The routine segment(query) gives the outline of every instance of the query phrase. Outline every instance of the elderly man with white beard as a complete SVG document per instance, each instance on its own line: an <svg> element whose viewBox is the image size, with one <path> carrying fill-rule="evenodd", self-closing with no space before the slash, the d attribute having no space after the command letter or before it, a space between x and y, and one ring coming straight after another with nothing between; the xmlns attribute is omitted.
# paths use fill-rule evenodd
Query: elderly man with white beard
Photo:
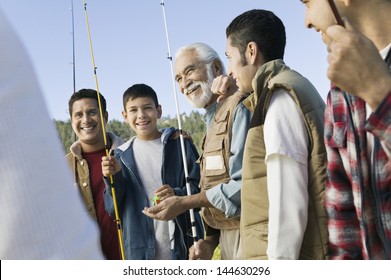
<svg viewBox="0 0 391 280"><path fill-rule="evenodd" d="M242 163L243 151L250 119L251 113L241 102L248 94L238 92L235 82L231 77L225 75L225 68L216 51L204 43L193 43L179 49L176 54L175 61L176 80L180 90L194 108L205 108L204 120L207 126L207 131L202 144L202 154L199 160L201 173L201 178L200 182L201 192L190 196L174 196L166 199L159 204L144 210L145 214L155 219L168 220L190 209L202 207L202 214L206 231L206 239L197 241L196 248L190 248L190 259L211 259L215 249L220 242L220 259L242 259L243 255L241 250L239 229L240 225L242 172ZM224 94L224 102L218 102L219 94Z"/></svg>

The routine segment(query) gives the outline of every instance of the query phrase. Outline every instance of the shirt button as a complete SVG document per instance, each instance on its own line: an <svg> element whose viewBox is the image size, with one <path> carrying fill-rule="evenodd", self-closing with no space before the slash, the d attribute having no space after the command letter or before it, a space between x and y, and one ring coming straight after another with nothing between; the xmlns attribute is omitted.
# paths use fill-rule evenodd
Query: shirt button
<svg viewBox="0 0 391 280"><path fill-rule="evenodd" d="M83 185L85 187L89 184L86 182L84 182Z"/></svg>
<svg viewBox="0 0 391 280"><path fill-rule="evenodd" d="M81 166L85 165L84 164L84 162L82 161L80 161Z"/></svg>

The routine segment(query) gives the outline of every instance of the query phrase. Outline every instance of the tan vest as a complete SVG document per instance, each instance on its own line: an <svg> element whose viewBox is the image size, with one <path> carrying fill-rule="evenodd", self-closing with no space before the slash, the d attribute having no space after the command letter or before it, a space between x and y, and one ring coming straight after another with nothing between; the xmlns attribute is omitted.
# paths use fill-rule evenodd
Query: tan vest
<svg viewBox="0 0 391 280"><path fill-rule="evenodd" d="M73 172L74 180L74 184L79 188L80 194L89 213L96 221L97 219L95 205L92 192L91 185L90 187L89 169L87 161L79 156L77 156L72 153L68 153L66 156L67 161Z"/></svg>
<svg viewBox="0 0 391 280"><path fill-rule="evenodd" d="M202 147L203 152L200 158L201 179L200 182L201 190L205 191L219 184L229 182L230 178L229 171L229 163L232 134L232 129L235 109L240 102L246 95L239 92L237 92L228 98L223 102L217 105L216 111L206 134L204 138ZM218 209L205 207L202 212L204 221L213 228L218 229L238 229L240 221L239 217L231 218L227 218L224 212Z"/></svg>
<svg viewBox="0 0 391 280"><path fill-rule="evenodd" d="M70 152L66 155L66 159L68 164L72 171L74 179L74 185L79 189L80 193L85 205L88 212L96 221L97 217L96 211L95 204L90 183L90 176L88 164L86 160L82 158L82 150L80 142L77 141L72 144L70 148ZM107 132L107 140L111 149L115 149L119 146L125 142L122 139L111 132Z"/></svg>
<svg viewBox="0 0 391 280"><path fill-rule="evenodd" d="M273 93L277 89L283 88L291 94L304 118L306 128L308 132L310 141L308 163L308 185L309 199L307 227L304 236L299 259L326 259L328 252L328 243L327 220L324 204L324 192L326 177L326 153L323 138L324 102L310 82L295 71L291 70L280 60L276 60L267 63L260 68L253 80L254 93L245 100L244 104L254 113L250 125L247 137L243 161L241 209L241 235L245 259L267 259L268 225L268 214L269 208L265 159L266 151L264 142L263 125L269 103Z"/></svg>

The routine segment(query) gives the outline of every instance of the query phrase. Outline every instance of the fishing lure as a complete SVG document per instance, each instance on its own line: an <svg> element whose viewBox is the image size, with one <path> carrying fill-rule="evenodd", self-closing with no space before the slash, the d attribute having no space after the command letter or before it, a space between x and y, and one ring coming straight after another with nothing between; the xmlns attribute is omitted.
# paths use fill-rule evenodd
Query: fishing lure
<svg viewBox="0 0 391 280"><path fill-rule="evenodd" d="M154 195L154 196L151 200L154 206L160 203L161 201L160 197L156 195Z"/></svg>

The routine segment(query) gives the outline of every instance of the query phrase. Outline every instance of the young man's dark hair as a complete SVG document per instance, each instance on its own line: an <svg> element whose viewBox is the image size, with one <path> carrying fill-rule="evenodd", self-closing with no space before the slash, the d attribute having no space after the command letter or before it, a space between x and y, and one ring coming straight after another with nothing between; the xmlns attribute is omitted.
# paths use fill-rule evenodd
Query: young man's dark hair
<svg viewBox="0 0 391 280"><path fill-rule="evenodd" d="M254 41L259 47L265 62L277 59L283 59L286 41L285 28L282 22L273 12L265 10L258 10L254 9L246 12L236 17L226 29L226 36L231 38L231 42L232 46L237 47L242 55L242 64L246 66L245 51L249 42Z"/></svg>
<svg viewBox="0 0 391 280"><path fill-rule="evenodd" d="M95 99L98 103L99 104L98 100L98 96L96 90L92 89L81 89L73 94L70 99L68 103L68 108L70 116L72 117L72 107L74 102L81 99L86 98L91 98ZM103 95L100 92L100 101L102 108L102 113L105 113L106 111L106 101Z"/></svg>

